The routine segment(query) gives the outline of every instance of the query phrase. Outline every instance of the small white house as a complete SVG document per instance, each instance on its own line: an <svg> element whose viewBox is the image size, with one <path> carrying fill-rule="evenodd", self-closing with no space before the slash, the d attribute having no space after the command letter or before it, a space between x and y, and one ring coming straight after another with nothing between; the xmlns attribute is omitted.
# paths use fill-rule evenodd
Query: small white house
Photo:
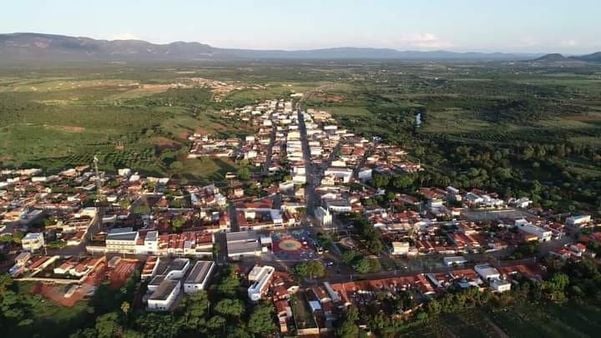
<svg viewBox="0 0 601 338"><path fill-rule="evenodd" d="M38 233L29 233L24 237L22 238L21 242L23 250L29 251L32 252L37 250L43 247L45 243L44 240L43 233L42 233L36 232Z"/></svg>

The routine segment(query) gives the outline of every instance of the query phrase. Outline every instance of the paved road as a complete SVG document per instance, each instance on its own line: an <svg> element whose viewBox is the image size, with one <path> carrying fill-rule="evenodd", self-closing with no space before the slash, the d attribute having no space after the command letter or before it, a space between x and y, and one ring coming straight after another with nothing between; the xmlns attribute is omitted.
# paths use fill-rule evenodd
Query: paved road
<svg viewBox="0 0 601 338"><path fill-rule="evenodd" d="M276 126L273 122L273 114L277 111L279 106L279 101L276 105L275 110L270 113L270 117L269 118L272 122L270 141L267 149L266 160L263 167L263 174L266 174L265 175L269 173L269 168L271 167L273 150L272 152L272 150L275 142L276 134Z"/></svg>
<svg viewBox="0 0 601 338"><path fill-rule="evenodd" d="M298 107L297 114L298 114L300 138L302 144L304 161L307 180L305 188L305 194L307 214L308 215L312 216L316 207L320 205L319 197L315 190L319 183L316 180L317 177L314 165L311 160L310 150L308 140L307 132L302 110Z"/></svg>

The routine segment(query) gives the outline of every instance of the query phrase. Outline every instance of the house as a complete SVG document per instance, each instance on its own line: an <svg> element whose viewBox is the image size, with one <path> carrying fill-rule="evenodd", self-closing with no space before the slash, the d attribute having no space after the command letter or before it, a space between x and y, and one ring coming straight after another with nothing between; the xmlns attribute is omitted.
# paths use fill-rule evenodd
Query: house
<svg viewBox="0 0 601 338"><path fill-rule="evenodd" d="M447 267L451 267L455 265L462 265L466 263L467 263L467 261L464 257L460 256L448 256L450 257L445 257L443 258L443 262Z"/></svg>
<svg viewBox="0 0 601 338"><path fill-rule="evenodd" d="M499 293L509 291L511 290L511 284L509 281L502 279L493 279L489 284L493 292L497 292Z"/></svg>
<svg viewBox="0 0 601 338"><path fill-rule="evenodd" d="M215 265L214 261L197 261L192 268L189 274L186 278L184 282L184 292L188 294L196 292L200 290L204 290L213 272Z"/></svg>
<svg viewBox="0 0 601 338"><path fill-rule="evenodd" d="M392 255L407 255L409 252L410 247L410 243L408 242L402 242L394 241L396 242L392 242Z"/></svg>
<svg viewBox="0 0 601 338"><path fill-rule="evenodd" d="M21 242L23 250L29 251L32 252L37 250L43 247L45 243L44 242L44 238L43 233L29 233L25 236L22 238Z"/></svg>

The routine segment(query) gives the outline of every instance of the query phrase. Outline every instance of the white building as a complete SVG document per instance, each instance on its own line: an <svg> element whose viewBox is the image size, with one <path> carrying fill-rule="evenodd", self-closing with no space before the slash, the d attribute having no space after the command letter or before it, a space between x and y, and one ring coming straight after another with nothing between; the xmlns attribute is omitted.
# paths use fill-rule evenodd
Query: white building
<svg viewBox="0 0 601 338"><path fill-rule="evenodd" d="M37 250L43 247L45 243L44 240L43 233L28 233L27 235L22 238L21 242L23 250L26 250L32 252Z"/></svg>
<svg viewBox="0 0 601 338"><path fill-rule="evenodd" d="M136 245L135 251L139 254L147 254L154 255L158 254L159 250L159 244L158 231L149 231L145 234L143 245Z"/></svg>
<svg viewBox="0 0 601 338"><path fill-rule="evenodd" d="M333 219L332 214L326 209L325 209L321 206L316 209L315 210L315 216L319 223L322 227L328 227L332 225Z"/></svg>
<svg viewBox="0 0 601 338"><path fill-rule="evenodd" d="M130 226L125 228L117 228L110 231L107 235L105 243L106 243L106 251L108 252L128 254L136 254L136 243L138 239L138 232L133 230Z"/></svg>
<svg viewBox="0 0 601 338"><path fill-rule="evenodd" d="M186 278L184 282L184 292L188 294L193 293L206 288L208 281L211 277L214 270L215 263L212 261L197 261L193 267L189 274Z"/></svg>
<svg viewBox="0 0 601 338"><path fill-rule="evenodd" d="M553 235L552 231L544 229L527 221L524 219L519 219L515 221L515 226L520 230L537 237L539 242L545 242L551 240Z"/></svg>
<svg viewBox="0 0 601 338"><path fill-rule="evenodd" d="M577 216L572 216L567 218L565 223L569 226L581 226L591 222L591 216L589 215L581 215Z"/></svg>
<svg viewBox="0 0 601 338"><path fill-rule="evenodd" d="M275 271L275 268L271 266L255 266L251 271L248 278L250 282L254 282L248 289L248 296L251 301L259 301L268 289L272 278Z"/></svg>
<svg viewBox="0 0 601 338"><path fill-rule="evenodd" d="M147 304L147 310L152 311L166 311L170 310L178 296L180 292L181 288L181 282L178 280L163 280L159 285L156 290L154 290L148 299Z"/></svg>
<svg viewBox="0 0 601 338"><path fill-rule="evenodd" d="M484 280L500 279L500 272L489 264L477 264L479 265L475 265L474 269L479 276Z"/></svg>
<svg viewBox="0 0 601 338"><path fill-rule="evenodd" d="M500 279L492 279L494 280L490 281L490 285L491 289L495 292L500 292L498 293L509 291L511 290L511 284L509 281Z"/></svg>
<svg viewBox="0 0 601 338"><path fill-rule="evenodd" d="M255 231L241 231L239 232L230 232L226 233L226 241L227 247L228 257L234 259L238 259L243 256L257 256L261 255L261 247L258 240L258 237Z"/></svg>
<svg viewBox="0 0 601 338"><path fill-rule="evenodd" d="M398 242L392 242L392 254L395 255L407 255L409 251L410 247L410 243L406 242L400 242L396 241Z"/></svg>
<svg viewBox="0 0 601 338"><path fill-rule="evenodd" d="M181 280L189 269L190 265L190 260L185 258L177 258L170 261L158 261L159 266L155 269L156 273L149 283L148 288L150 295L147 300L147 309L151 311L166 311L170 310L180 293L181 289Z"/></svg>

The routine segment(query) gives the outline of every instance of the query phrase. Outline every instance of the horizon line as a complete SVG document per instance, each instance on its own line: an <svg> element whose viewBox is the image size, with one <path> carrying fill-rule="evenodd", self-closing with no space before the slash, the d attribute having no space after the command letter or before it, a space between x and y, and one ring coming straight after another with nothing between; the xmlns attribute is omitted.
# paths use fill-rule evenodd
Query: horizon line
<svg viewBox="0 0 601 338"><path fill-rule="evenodd" d="M571 53L552 51L537 51L535 52L523 51L472 49L446 49L442 48L430 49L410 48L406 49L402 49L387 47L361 46L363 47L345 45L326 47L304 48L297 49L291 48L255 48L233 47L222 47L203 42L197 41L174 40L169 42L155 42L145 39L140 38L124 39L115 39L89 36L76 34L74 35L56 33L36 32L26 31L17 31L13 32L0 33L0 35L10 35L23 34L61 36L75 38L84 38L102 41L107 41L111 42L118 41L133 41L144 42L156 45L168 45L176 43L195 43L219 49L247 50L258 51L270 51L297 52L336 49L365 49L388 50L400 52L416 52L420 53L437 52L446 52L466 54L470 53L493 54L529 55L530 56L552 54L560 54L566 56L575 56L591 54L599 51L595 50L579 53Z"/></svg>

